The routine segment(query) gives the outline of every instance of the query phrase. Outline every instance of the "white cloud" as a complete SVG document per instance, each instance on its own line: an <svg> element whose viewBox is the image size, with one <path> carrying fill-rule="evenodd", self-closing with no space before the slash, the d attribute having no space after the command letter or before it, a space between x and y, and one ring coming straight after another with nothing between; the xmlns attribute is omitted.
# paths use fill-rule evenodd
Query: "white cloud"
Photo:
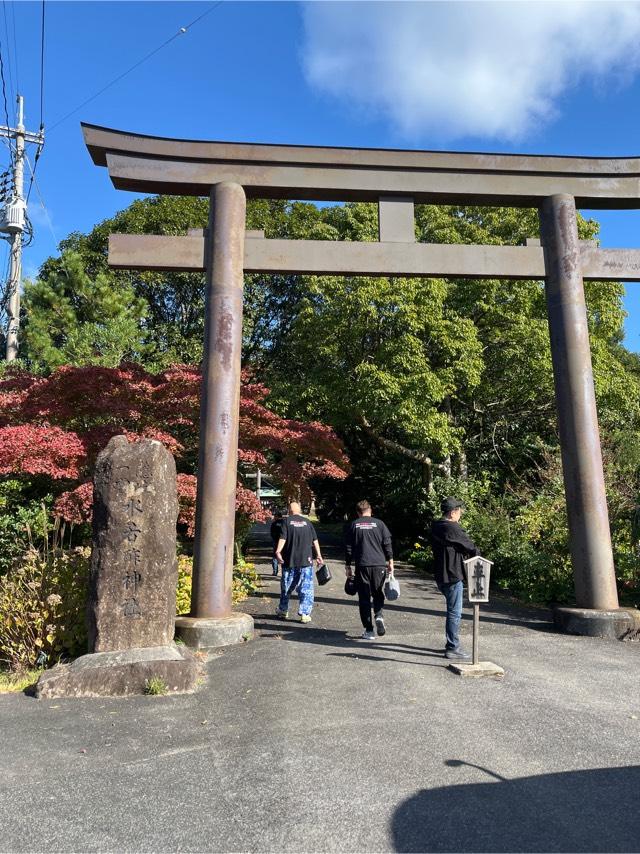
<svg viewBox="0 0 640 854"><path fill-rule="evenodd" d="M385 117L404 137L417 137L425 133L442 138L477 136L515 140L556 116L558 97L583 80L618 85L632 78L640 66L640 2L443 2L309 2L303 6L305 37L303 60L307 81L319 90L343 101L349 107L368 111L372 118Z"/></svg>

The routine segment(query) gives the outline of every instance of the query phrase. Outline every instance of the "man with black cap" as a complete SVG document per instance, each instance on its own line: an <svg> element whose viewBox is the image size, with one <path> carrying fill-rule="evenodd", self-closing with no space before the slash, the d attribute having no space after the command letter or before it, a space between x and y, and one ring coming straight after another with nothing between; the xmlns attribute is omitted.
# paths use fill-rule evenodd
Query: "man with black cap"
<svg viewBox="0 0 640 854"><path fill-rule="evenodd" d="M463 560L479 553L475 545L460 525L459 521L464 508L463 501L449 497L441 502L442 519L433 521L431 528L431 540L434 556L436 582L440 591L444 595L447 607L445 632L446 636L445 658L457 660L469 660L471 656L461 650L458 632L462 614L464 571Z"/></svg>

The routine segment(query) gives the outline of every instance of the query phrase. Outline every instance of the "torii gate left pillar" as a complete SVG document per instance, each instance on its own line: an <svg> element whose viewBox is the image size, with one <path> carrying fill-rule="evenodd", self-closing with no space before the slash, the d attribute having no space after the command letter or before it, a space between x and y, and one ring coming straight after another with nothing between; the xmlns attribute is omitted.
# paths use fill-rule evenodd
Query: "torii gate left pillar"
<svg viewBox="0 0 640 854"><path fill-rule="evenodd" d="M236 493L243 301L243 276L246 200L242 186L231 181L213 185L210 196L209 228L207 232L205 322L200 411L200 434L197 487L192 599L190 616L176 618L176 632L190 647L206 649L236 643L253 635L253 620L249 615L231 611L234 548L235 497Z"/></svg>

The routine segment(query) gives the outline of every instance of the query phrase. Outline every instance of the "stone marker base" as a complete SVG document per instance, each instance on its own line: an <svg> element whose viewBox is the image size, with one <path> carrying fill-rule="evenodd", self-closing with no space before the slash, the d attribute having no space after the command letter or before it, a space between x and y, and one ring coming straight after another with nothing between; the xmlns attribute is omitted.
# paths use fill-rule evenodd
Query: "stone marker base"
<svg viewBox="0 0 640 854"><path fill-rule="evenodd" d="M191 692L195 689L201 667L199 662L190 650L172 643L168 645L88 654L80 657L67 665L58 665L44 672L39 679L35 691L36 697L41 698L126 696L144 694L146 680L154 678L163 679L169 693Z"/></svg>
<svg viewBox="0 0 640 854"><path fill-rule="evenodd" d="M607 610L595 609L585 609L573 607L555 607L554 612L554 623L561 631L572 634L620 640L640 637L640 613L637 609L623 608Z"/></svg>
<svg viewBox="0 0 640 854"><path fill-rule="evenodd" d="M233 611L228 617L220 618L196 618L185 616L177 616L175 622L175 634L190 648L196 650L208 650L252 640L254 633L254 619L249 615Z"/></svg>
<svg viewBox="0 0 640 854"><path fill-rule="evenodd" d="M504 677L504 669L495 663L488 661L481 661L476 664L468 663L450 663L448 668L458 675L465 676L481 676Z"/></svg>

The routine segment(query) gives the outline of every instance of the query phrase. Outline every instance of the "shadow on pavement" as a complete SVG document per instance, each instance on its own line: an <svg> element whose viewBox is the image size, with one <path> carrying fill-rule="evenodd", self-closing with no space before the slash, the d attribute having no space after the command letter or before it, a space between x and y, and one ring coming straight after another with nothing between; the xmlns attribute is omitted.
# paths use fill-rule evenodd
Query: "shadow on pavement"
<svg viewBox="0 0 640 854"><path fill-rule="evenodd" d="M448 786L422 791L399 805L392 818L391 827L395 852L630 852L640 850L640 811L637 806L640 789L640 766L565 772L507 780L482 768L498 781L456 785L453 778ZM444 764L454 767L469 764L458 760L448 760Z"/></svg>
<svg viewBox="0 0 640 854"><path fill-rule="evenodd" d="M359 651L368 647L355 648L351 653L336 653L338 652L326 653L331 657L339 657L380 662L390 661L407 665L423 666L438 667L442 667L446 666L446 662L443 658L443 663L439 664L421 661L413 661L405 659L394 658L389 656L378 656L363 654ZM376 644L374 648L378 648Z"/></svg>
<svg viewBox="0 0 640 854"><path fill-rule="evenodd" d="M553 623L543 621L539 619L533 619L513 617L501 617L491 616L484 611L480 614L482 622L506 625L514 625L532 629L536 631L551 633L555 632ZM397 605L386 602L384 608L386 612L396 612L411 613L429 616L436 616L444 619L444 610ZM331 598L320 594L316 596L316 602L330 604L354 606L356 599ZM255 595L259 597L266 597L277 601L280 596L279 592L273 592L260 589ZM462 620L472 621L473 614L463 611ZM492 601L490 607L494 610L499 610ZM506 614L514 613L506 608L502 611ZM296 601L294 596L292 601Z"/></svg>
<svg viewBox="0 0 640 854"><path fill-rule="evenodd" d="M271 620L268 615L256 615L254 625L262 637L303 643L345 648L349 652L331 652L326 654L334 657L363 658L378 661L393 661L408 664L431 666L447 666L442 649L419 647L377 639L373 641L362 641L358 633L352 634L342 631L304 625L291 621ZM413 661L409 658L380 655L367 655L366 653L373 650L404 656L417 656L441 659L441 665L420 661Z"/></svg>

